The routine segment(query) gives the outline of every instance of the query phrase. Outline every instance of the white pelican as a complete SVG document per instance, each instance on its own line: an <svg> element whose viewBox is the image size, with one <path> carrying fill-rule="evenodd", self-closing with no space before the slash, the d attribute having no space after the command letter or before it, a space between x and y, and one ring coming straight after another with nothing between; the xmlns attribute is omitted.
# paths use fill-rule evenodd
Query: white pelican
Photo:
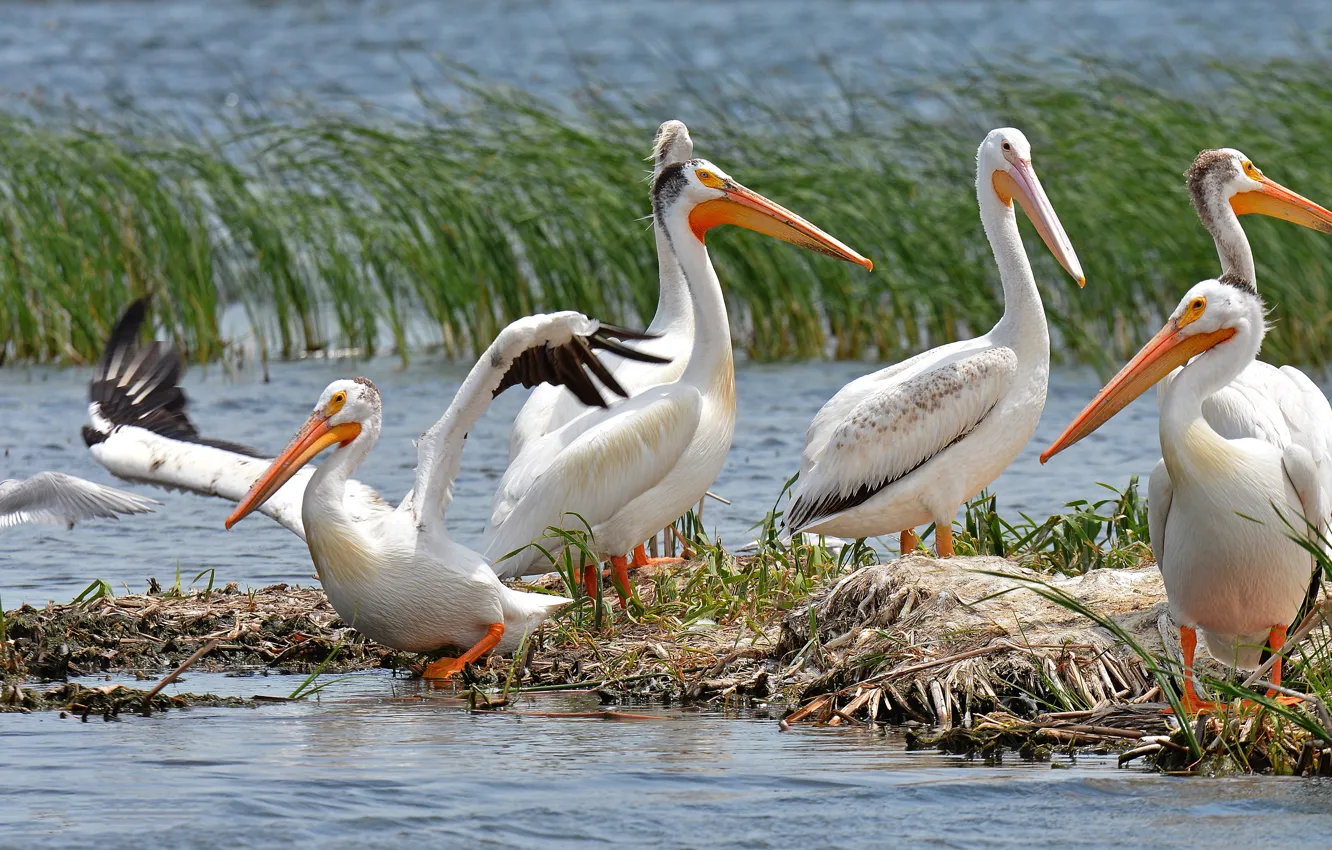
<svg viewBox="0 0 1332 850"><path fill-rule="evenodd" d="M185 414L185 397L176 383L182 369L177 352L157 342L139 348L136 341L145 306L138 301L116 327L92 384L91 427L84 430L92 454L117 477L239 501L226 527L260 509L305 540L329 600L342 618L372 639L399 650L424 652L446 647L471 647L458 658L437 660L426 668L426 676L445 679L490 650L511 651L535 627L569 600L556 596L516 591L504 585L481 555L452 540L444 521L466 434L488 407L492 397L513 384L560 380L595 403L605 404L584 368L611 385L615 383L593 354L593 347L633 353L610 337L638 337L571 312L526 317L507 326L477 361L442 417L418 442L415 486L396 510L351 476L373 446L381 427L381 397L369 379L336 380L325 389L308 421L288 447L272 462L240 447L201 438ZM302 470L320 451L337 447L317 471Z"/></svg>
<svg viewBox="0 0 1332 850"><path fill-rule="evenodd" d="M1012 202L1018 200L1057 261L1082 285L1086 282L1074 251L1036 175L1027 138L1014 128L993 129L978 148L976 186L981 218L999 270L1006 305L999 323L983 337L941 346L849 383L824 405L808 428L797 487L785 520L788 529L857 539L900 531L903 554L916 548L915 526L934 522L938 555L953 555L951 524L959 506L993 481L1016 457L1034 431L1045 402L1049 369L1049 337L1041 300L1021 239Z"/></svg>
<svg viewBox="0 0 1332 850"><path fill-rule="evenodd" d="M656 312L646 331L657 336L638 345L637 350L661 356L666 361L661 363L607 356L603 360L630 397L646 389L670 383L679 378L687 365L693 342L693 308L688 286L670 241L661 227L654 227L659 269L659 299ZM557 386L543 385L535 388L515 419L511 431L509 457L511 464L532 441L561 427L585 412L586 406ZM653 146L654 178L667 165L685 162L692 157L693 143L685 123L670 119L659 126ZM641 543L634 549L633 566L644 566L651 563ZM508 569L508 562L501 562L500 569Z"/></svg>
<svg viewBox="0 0 1332 850"><path fill-rule="evenodd" d="M1279 651L1289 623L1301 607L1315 567L1311 555L1291 538L1284 520L1302 532L1308 523L1323 533L1327 526L1318 463L1306 447L1291 443L1282 449L1263 439L1225 437L1212 427L1202 411L1206 399L1235 379L1255 359L1265 331L1265 307L1252 287L1209 279L1192 287L1164 326L1110 382L1042 455L1042 462L1086 436L1175 368L1185 364L1162 397L1159 435L1173 492L1151 507L1151 542L1166 588L1171 615L1180 628L1185 665L1185 709L1192 712L1212 707L1197 695L1192 673L1198 629L1202 630L1211 656L1245 670L1257 667L1264 642ZM1280 684L1280 660L1271 672L1272 683Z"/></svg>
<svg viewBox="0 0 1332 850"><path fill-rule="evenodd" d="M77 521L95 518L118 518L118 514L134 514L151 512L156 501L59 472L41 472L25 480L11 479L0 481L0 529L27 523L64 524L71 529Z"/></svg>
<svg viewBox="0 0 1332 850"><path fill-rule="evenodd" d="M646 388L672 382L682 374L688 361L693 339L693 311L688 288L672 247L662 228L654 229L659 267L659 299L656 313L646 331L658 337L639 344L636 349L666 358L668 362L654 363L607 356L602 359L631 397ZM514 420L510 437L509 461L516 459L529 442L560 427L583 413L586 408L558 386L544 385L534 389ZM665 165L684 162L692 157L692 140L685 125L673 119L659 126L654 145L654 178Z"/></svg>
<svg viewBox="0 0 1332 850"><path fill-rule="evenodd" d="M514 551L518 553L495 566L502 576L531 573L545 557L527 545L536 540L555 545L545 532L549 525L581 530L585 520L592 532L591 549L602 558L610 558L618 590L627 588L627 553L698 503L716 477L729 450L735 422L734 374L728 319L722 291L703 240L709 228L732 223L871 269L871 262L796 215L741 185L707 160L695 159L663 167L655 180L652 193L654 224L678 260L691 301L694 335L688 364L678 380L617 402L604 411L588 412L528 444L507 470L496 493L485 538L485 556L494 563ZM583 581L595 592L597 568L587 565Z"/></svg>
<svg viewBox="0 0 1332 850"><path fill-rule="evenodd" d="M1192 202L1203 225L1213 237L1222 268L1219 280L1257 293L1255 260L1238 215L1249 213L1268 215L1332 234L1332 213L1265 176L1242 151L1227 149L1201 151L1185 175ZM1227 439L1250 437L1265 440L1282 449L1294 443L1310 451L1318 464L1324 504L1332 509L1332 407L1317 386L1301 371L1291 366L1277 367L1255 359L1234 380L1203 401L1203 414L1210 426ZM1148 508L1151 519L1154 506L1170 504L1171 480L1164 461L1159 461L1149 479ZM1169 388L1169 377L1158 384L1158 404L1162 404Z"/></svg>

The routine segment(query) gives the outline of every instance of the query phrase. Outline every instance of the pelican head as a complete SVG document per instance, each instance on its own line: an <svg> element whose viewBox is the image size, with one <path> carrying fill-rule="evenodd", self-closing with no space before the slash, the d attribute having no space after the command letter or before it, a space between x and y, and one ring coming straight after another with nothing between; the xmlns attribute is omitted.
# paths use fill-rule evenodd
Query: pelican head
<svg viewBox="0 0 1332 850"><path fill-rule="evenodd" d="M988 183L1004 204L1011 206L1015 199L1021 205L1044 242L1059 263L1077 282L1080 287L1085 286L1085 278L1073 247L1040 183L1031 161L1031 146L1023 133L1015 128L999 128L989 132L978 149L977 155L978 193Z"/></svg>
<svg viewBox="0 0 1332 850"><path fill-rule="evenodd" d="M693 143L686 125L678 120L668 120L660 125L654 143L653 150L654 170L658 171L665 165L687 161L692 157Z"/></svg>
<svg viewBox="0 0 1332 850"><path fill-rule="evenodd" d="M1040 455L1042 463L1094 431L1144 392L1178 367L1238 337L1232 345L1248 346L1244 353L1251 359L1255 356L1265 330L1263 304L1256 292L1211 278L1194 285L1180 302L1164 326L1098 394L1051 446Z"/></svg>
<svg viewBox="0 0 1332 850"><path fill-rule="evenodd" d="M1200 217L1210 226L1212 206L1227 202L1237 215L1255 213L1283 219L1326 233L1332 233L1332 212L1270 179L1243 153L1232 148L1201 151L1185 175L1191 198Z"/></svg>
<svg viewBox="0 0 1332 850"><path fill-rule="evenodd" d="M310 416L289 444L251 488L225 522L227 530L264 504L298 471L324 450L334 445L347 446L368 430L373 434L377 429L382 412L381 393L369 379L361 377L353 379L340 379L329 384L322 393Z"/></svg>
<svg viewBox="0 0 1332 850"><path fill-rule="evenodd" d="M662 167L655 180L652 195L655 216L661 221L672 215L683 212L694 235L702 242L708 230L721 224L734 224L830 256L873 269L872 262L830 235L788 210L740 184L719 168L705 159L692 159Z"/></svg>

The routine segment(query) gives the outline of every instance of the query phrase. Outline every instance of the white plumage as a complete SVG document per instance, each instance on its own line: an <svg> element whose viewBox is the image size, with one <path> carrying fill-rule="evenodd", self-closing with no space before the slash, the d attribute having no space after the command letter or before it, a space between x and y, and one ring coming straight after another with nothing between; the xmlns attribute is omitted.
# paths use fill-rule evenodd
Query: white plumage
<svg viewBox="0 0 1332 850"><path fill-rule="evenodd" d="M663 229L657 226L654 230L659 267L659 301L655 315L647 329L656 339L646 340L637 346L638 350L665 358L667 362L654 363L608 355L603 360L629 396L677 380L687 365L693 340L693 311L688 287L670 242ZM573 396L554 385L541 385L534 389L514 420L510 437L509 460L514 462L528 444L580 416L587 409ZM692 140L683 122L672 120L660 125L653 148L654 178L665 165L684 163L692 157Z"/></svg>
<svg viewBox="0 0 1332 850"><path fill-rule="evenodd" d="M185 413L185 398L177 384L181 369L178 354L156 342L142 348L136 342L145 304L133 305L114 332L91 388L93 426L84 430L92 452L112 472L126 478L235 500L241 503L226 523L228 527L255 510L263 510L304 539L332 605L346 621L376 641L406 651L429 651L445 647L472 647L462 656L429 666L426 674L447 677L489 650L512 651L534 627L569 600L556 596L516 591L501 583L484 557L451 539L444 521L466 434L486 410L493 396L511 384L559 380L592 403L605 404L583 370L607 376L591 349L606 348L633 353L611 337L639 335L604 326L575 312L527 317L506 327L473 367L441 419L418 441L415 485L396 510L349 477L366 456L380 433L382 414L379 390L365 378L330 383L302 431L276 460L258 459L249 449L200 437ZM318 470L301 469L320 452L338 446Z"/></svg>
<svg viewBox="0 0 1332 850"><path fill-rule="evenodd" d="M528 443L508 468L496 492L485 538L485 553L502 575L524 575L545 562L545 556L528 545L535 540L559 550L556 540L545 533L548 526L592 530L591 549L601 558L610 558L620 587L626 584L624 555L697 503L715 479L729 449L735 422L734 374L727 313L720 286L703 241L706 233L717 224L734 223L817 251L869 267L869 261L790 212L747 189L704 159L663 166L652 188L655 225L676 258L689 291L694 337L686 368L677 381L647 389L604 410L590 411ZM589 567L584 579L590 584L597 573Z"/></svg>
<svg viewBox="0 0 1332 850"><path fill-rule="evenodd" d="M1195 693L1192 675L1196 630L1201 630L1210 653L1219 661L1245 669L1256 667L1264 644L1279 646L1305 598L1315 567L1312 557L1290 534L1327 531L1327 506L1321 481L1327 474L1326 463L1291 438L1277 418L1269 418L1267 428L1287 444L1245 435L1227 436L1212 426L1204 411L1208 399L1239 376L1254 361L1264 333L1264 307L1255 290L1241 284L1209 280L1192 287L1163 328L1099 394L1042 456L1043 462L1089 434L1174 368L1183 365L1161 396L1160 438L1163 455L1149 484L1149 516L1153 550L1163 577L1172 617L1180 627L1186 667L1186 704L1192 711L1206 706ZM1272 671L1273 682L1281 681L1279 664Z"/></svg>
<svg viewBox="0 0 1332 850"><path fill-rule="evenodd" d="M1005 313L993 330L979 338L945 345L851 382L824 405L807 430L799 480L785 521L789 530L858 538L902 531L904 552L914 545L910 529L934 521L941 556L951 554L951 522L959 506L984 488L1009 465L1033 433L1044 405L1049 369L1049 338L1040 297L1018 231L1012 200L1021 202L1055 257L1081 285L1083 277L1077 258L1031 167L1029 143L1019 131L1007 127L989 133L977 153L977 192L983 226L993 248L1004 289Z"/></svg>
<svg viewBox="0 0 1332 850"><path fill-rule="evenodd" d="M0 529L27 523L63 524L71 528L78 521L96 518L118 518L118 515L151 512L156 501L59 472L41 472L27 479L9 479L0 481Z"/></svg>

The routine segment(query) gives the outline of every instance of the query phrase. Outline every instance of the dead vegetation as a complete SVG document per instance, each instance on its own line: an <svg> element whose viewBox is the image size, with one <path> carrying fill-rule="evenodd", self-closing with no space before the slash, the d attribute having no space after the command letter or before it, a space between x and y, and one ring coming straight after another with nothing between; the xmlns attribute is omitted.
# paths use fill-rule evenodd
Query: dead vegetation
<svg viewBox="0 0 1332 850"><path fill-rule="evenodd" d="M1332 773L1332 744L1319 725L1327 708L1315 700L1295 715L1249 709L1180 725L1163 700L1171 686L1170 657L1177 652L1156 568L1098 569L1081 575L1050 578L999 557L940 559L916 556L882 564L791 554L781 593L762 599L751 588L777 579L771 554L736 558L713 549L693 562L638 573L630 614L585 598L538 633L514 658L492 658L465 671L461 684L478 708L501 708L514 691L588 690L618 705L654 701L786 706L785 724L907 724L911 744L997 759L1005 750L1038 759L1060 750L1119 752L1123 764L1142 758L1164 771ZM197 668L216 671L251 669L335 673L386 667L411 673L425 660L377 646L342 623L319 589L278 585L245 593L230 584L221 590L133 595L6 612L0 633L6 684L0 703L10 710L52 709L111 718L123 711L162 710L186 704L244 704L210 697L170 697L119 687L90 688L69 682L43 691L30 682L113 671L156 677L198 654ZM1224 671L1201 658L1200 674L1224 685ZM1306 643L1325 648L1330 638L1321 622ZM719 588L742 588L728 598Z"/></svg>

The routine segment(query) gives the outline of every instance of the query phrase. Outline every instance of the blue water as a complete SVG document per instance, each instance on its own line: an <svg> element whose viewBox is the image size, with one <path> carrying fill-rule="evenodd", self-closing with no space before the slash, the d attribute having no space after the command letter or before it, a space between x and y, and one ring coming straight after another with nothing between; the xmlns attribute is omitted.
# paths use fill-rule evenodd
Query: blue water
<svg viewBox="0 0 1332 850"><path fill-rule="evenodd" d="M1276 839L1285 848L1324 848L1331 824L1332 786L1323 780L1173 779L1115 767L1111 758L1092 757L1033 764L1012 758L997 766L931 753L907 753L897 731L801 728L781 733L774 718L632 708L651 720L569 719L518 715L600 710L593 697L580 695L521 701L510 714L470 715L449 695L381 674L365 674L330 686L322 701L244 709L192 709L107 723L95 716L86 723L49 713L0 719L6 768L0 778L0 847L184 846L207 847L682 847L791 848L923 846L1000 848L1255 847ZM296 677L236 678L188 674L181 691L286 694Z"/></svg>
<svg viewBox="0 0 1332 850"><path fill-rule="evenodd" d="M517 715L596 709L588 695L520 703L513 715L468 715L454 696L380 673L333 683L318 701L243 709L201 709L87 724L52 714L0 715L0 847L400 847L405 845L515 847L1079 847L1326 846L1332 830L1332 787L1324 780L1186 780L1115 768L1108 758L989 765L934 753L907 753L897 731L798 728L784 734L770 717L635 708L660 719L624 722ZM931 78L967 72L978 60L1036 62L1056 73L1089 56L1171 67L1185 83L1206 62L1326 56L1332 8L1328 2L975 0L969 2L748 0L710 5L661 0L441 3L424 0L151 0L54 0L0 5L0 103L128 105L155 116L208 123L236 111L273 113L294 100L405 111L417 108L413 79L422 79L446 99L459 97L439 66L455 62L558 103L574 103L587 83L607 82L688 122L708 117L677 110L673 92L714 88L790 95L833 109L839 83L877 92L927 90ZM162 493L156 514L65 529L24 527L0 535L0 601L66 601L95 577L137 591L151 574L166 582L215 567L217 581L311 583L308 554L298 539L263 518L223 533L226 502ZM410 442L443 411L463 367L422 358L403 371L393 361L317 361L273 366L270 380L195 368L187 377L194 419L205 433L273 450L283 445L329 379L366 373L385 391L385 433L360 476L392 499L406 491L415 459ZM739 425L732 454L715 488L734 505L708 504L705 520L731 546L744 542L797 464L805 425L824 400L867 367L861 364L739 366ZM1154 401L1145 398L1045 469L1035 457L1098 388L1089 372L1055 372L1045 415L1030 447L995 484L1002 510L1044 514L1150 469L1156 458ZM82 447L87 370L0 369L0 478L53 469L111 482ZM477 540L504 458L506 425L523 399L504 395L469 442L449 523L463 540ZM297 685L293 677L187 675L172 691L284 695Z"/></svg>

